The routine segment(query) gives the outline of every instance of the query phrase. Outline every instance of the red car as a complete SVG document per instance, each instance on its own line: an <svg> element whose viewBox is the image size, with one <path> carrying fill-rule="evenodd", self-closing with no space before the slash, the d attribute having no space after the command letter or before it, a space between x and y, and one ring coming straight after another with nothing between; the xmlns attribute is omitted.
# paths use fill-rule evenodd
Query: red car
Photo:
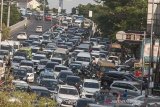
<svg viewBox="0 0 160 107"><path fill-rule="evenodd" d="M45 20L47 21L51 21L52 19L52 17L50 16L45 16Z"/></svg>

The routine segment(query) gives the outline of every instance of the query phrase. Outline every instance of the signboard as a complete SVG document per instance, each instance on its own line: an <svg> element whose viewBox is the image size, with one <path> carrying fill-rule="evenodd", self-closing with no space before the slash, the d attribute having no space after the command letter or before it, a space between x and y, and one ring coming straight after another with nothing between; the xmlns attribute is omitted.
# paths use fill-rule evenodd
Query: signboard
<svg viewBox="0 0 160 107"><path fill-rule="evenodd" d="M61 7L58 8L58 13L61 13Z"/></svg>
<svg viewBox="0 0 160 107"><path fill-rule="evenodd" d="M120 42L124 42L122 41L126 40L126 33L124 31L120 31L116 33L116 39Z"/></svg>
<svg viewBox="0 0 160 107"><path fill-rule="evenodd" d="M89 17L92 17L92 11L89 11Z"/></svg>
<svg viewBox="0 0 160 107"><path fill-rule="evenodd" d="M144 55L144 59L145 63L150 62L150 45L151 41L149 38L145 40L145 45L143 41L143 43L142 50L143 54L142 58ZM153 48L153 62L157 62L157 58L159 49L159 40L158 39L156 40L155 41Z"/></svg>

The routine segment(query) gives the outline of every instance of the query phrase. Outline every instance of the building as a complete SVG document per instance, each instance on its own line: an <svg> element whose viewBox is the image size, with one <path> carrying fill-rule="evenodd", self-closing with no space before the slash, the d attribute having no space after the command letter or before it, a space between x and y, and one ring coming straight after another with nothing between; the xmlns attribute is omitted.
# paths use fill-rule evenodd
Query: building
<svg viewBox="0 0 160 107"><path fill-rule="evenodd" d="M147 23L147 33L150 34L151 32L151 27L153 21L153 31L155 35L160 35L160 0L148 0L148 8Z"/></svg>
<svg viewBox="0 0 160 107"><path fill-rule="evenodd" d="M40 3L36 0L18 0L17 3L17 7L26 9L27 8L32 9L30 10L34 9L38 9L38 7L42 4Z"/></svg>

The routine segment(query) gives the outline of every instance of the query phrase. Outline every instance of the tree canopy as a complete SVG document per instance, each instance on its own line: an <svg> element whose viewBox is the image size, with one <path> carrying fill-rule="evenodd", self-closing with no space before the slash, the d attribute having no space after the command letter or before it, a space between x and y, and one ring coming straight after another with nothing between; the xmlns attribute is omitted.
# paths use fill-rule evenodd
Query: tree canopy
<svg viewBox="0 0 160 107"><path fill-rule="evenodd" d="M113 35L115 35L116 32L122 30L126 31L129 30L138 31L143 30L146 28L147 12L147 0L95 0L97 3L97 5L90 4L84 5L81 4L77 7L75 8L78 8L80 16L81 15L85 15L83 16L88 17L89 10L92 10L93 12L93 16L91 19L96 23L98 27L101 31L104 36Z"/></svg>

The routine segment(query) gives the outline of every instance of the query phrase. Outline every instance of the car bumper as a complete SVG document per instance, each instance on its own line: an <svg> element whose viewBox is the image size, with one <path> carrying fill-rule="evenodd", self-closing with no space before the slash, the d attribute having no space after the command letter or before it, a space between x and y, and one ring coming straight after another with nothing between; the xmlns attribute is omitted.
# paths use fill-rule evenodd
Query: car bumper
<svg viewBox="0 0 160 107"><path fill-rule="evenodd" d="M61 104L60 107L73 107L73 105L69 105Z"/></svg>

